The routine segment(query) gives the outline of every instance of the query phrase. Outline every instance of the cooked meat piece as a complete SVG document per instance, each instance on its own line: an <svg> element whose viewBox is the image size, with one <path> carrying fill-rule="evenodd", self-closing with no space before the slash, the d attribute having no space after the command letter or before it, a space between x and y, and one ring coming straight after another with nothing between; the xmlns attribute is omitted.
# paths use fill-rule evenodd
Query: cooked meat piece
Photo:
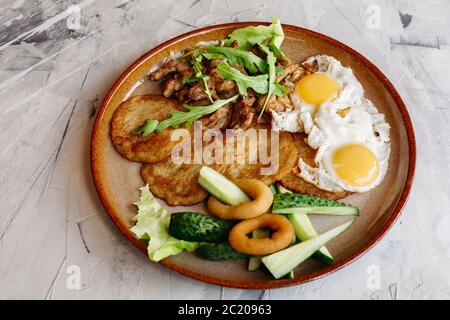
<svg viewBox="0 0 450 320"><path fill-rule="evenodd" d="M199 81L199 82L194 83L189 89L188 96L189 99L196 101L209 98L205 92L204 88L203 83Z"/></svg>
<svg viewBox="0 0 450 320"><path fill-rule="evenodd" d="M302 66L305 68L306 74L310 74L318 71L318 62L316 60L312 62L314 63L308 64L303 64Z"/></svg>
<svg viewBox="0 0 450 320"><path fill-rule="evenodd" d="M284 70L283 74L282 74L277 77L277 81L281 83L284 79L292 74L297 70L299 69L303 70L303 68L298 64L292 64L285 67Z"/></svg>
<svg viewBox="0 0 450 320"><path fill-rule="evenodd" d="M211 103L209 99L208 98L204 98L206 99L203 99L195 101L190 102L189 104L193 106L209 106Z"/></svg>
<svg viewBox="0 0 450 320"><path fill-rule="evenodd" d="M214 69L216 66L224 62L224 60L222 59L212 59L209 64L210 69ZM213 70L211 70L212 73Z"/></svg>
<svg viewBox="0 0 450 320"><path fill-rule="evenodd" d="M286 95L279 97L272 95L269 100L266 107L265 111L266 113L270 113L272 111L281 112L286 110L290 110L294 109L294 107L291 102L290 98ZM264 105L266 98L266 96L260 96L257 101L255 107L257 111L261 111Z"/></svg>
<svg viewBox="0 0 450 320"><path fill-rule="evenodd" d="M293 64L289 65L284 68L284 73L277 77L277 81L286 87L290 90L294 90L296 83L303 77L312 73L316 72L318 68L316 61L314 64L308 65Z"/></svg>
<svg viewBox="0 0 450 320"><path fill-rule="evenodd" d="M225 99L229 98L237 94L237 87L234 81L230 80L223 80L223 79L220 73L213 69L209 75L209 80L210 88L214 88L217 94L220 98Z"/></svg>
<svg viewBox="0 0 450 320"><path fill-rule="evenodd" d="M248 75L247 71L244 69L246 68L240 65L234 65L232 66L235 70L236 69L242 73L242 74L247 75Z"/></svg>
<svg viewBox="0 0 450 320"><path fill-rule="evenodd" d="M162 85L162 94L166 97L170 97L174 95L176 91L179 91L183 86L181 79L181 75L180 74L176 74L172 76L172 77L165 80L164 81Z"/></svg>
<svg viewBox="0 0 450 320"><path fill-rule="evenodd" d="M162 79L171 73L176 72L180 74L182 76L191 76L195 73L194 72L193 68L189 65L189 63L183 60L171 60L166 63L162 65L159 69L149 75L150 80L160 80Z"/></svg>
<svg viewBox="0 0 450 320"><path fill-rule="evenodd" d="M223 93L228 91L232 91L234 94L236 91L236 83L232 80L222 80L222 81L219 86L216 87L218 92Z"/></svg>
<svg viewBox="0 0 450 320"><path fill-rule="evenodd" d="M224 80L217 89L217 91L223 94L227 97L229 97L233 96L237 94L237 87L235 82L231 80Z"/></svg>
<svg viewBox="0 0 450 320"><path fill-rule="evenodd" d="M278 105L279 106L277 107L282 106L283 110L291 110L294 108L288 96L286 95L282 95L284 96L278 97L277 96L275 100Z"/></svg>
<svg viewBox="0 0 450 320"><path fill-rule="evenodd" d="M231 126L233 128L247 128L251 125L254 118L255 112L253 106L257 100L256 96L251 93L246 97L240 97L236 103L234 104L234 108L232 121Z"/></svg>
<svg viewBox="0 0 450 320"><path fill-rule="evenodd" d="M204 127L208 129L216 129L221 130L226 129L228 125L231 119L231 118L233 107L231 104L227 104L218 110L203 122Z"/></svg>
<svg viewBox="0 0 450 320"><path fill-rule="evenodd" d="M187 85L183 86L181 90L177 91L175 94L175 96L178 100L179 101L183 103L187 103L189 101L188 97L189 89Z"/></svg>

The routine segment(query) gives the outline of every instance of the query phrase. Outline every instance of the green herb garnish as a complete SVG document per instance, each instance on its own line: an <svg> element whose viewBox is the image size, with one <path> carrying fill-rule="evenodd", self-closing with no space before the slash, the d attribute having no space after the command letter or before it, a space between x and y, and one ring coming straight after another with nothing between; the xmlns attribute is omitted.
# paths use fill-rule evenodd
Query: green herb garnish
<svg viewBox="0 0 450 320"><path fill-rule="evenodd" d="M281 59L285 58L280 48L282 43L284 39L284 33L279 19L274 17L271 25L267 26L259 25L261 26L251 26L243 28L238 29L232 32L229 36L225 43L226 46L230 46L236 40L238 44L237 48L244 50L249 50L252 46L259 45L267 45L277 58Z"/></svg>
<svg viewBox="0 0 450 320"><path fill-rule="evenodd" d="M261 117L264 112L268 102L274 90L276 78L276 69L275 65L276 61L276 58L269 48L264 45L260 44L260 48L267 54L267 58L266 58L269 69L268 90L266 99L258 119Z"/></svg>
<svg viewBox="0 0 450 320"><path fill-rule="evenodd" d="M254 74L258 72L258 70L263 73L267 70L266 62L261 58L256 55L252 52L234 48L226 47L215 47L211 46L204 49L210 53L216 53L220 54L225 57L230 65L240 65L246 68L250 73Z"/></svg>
<svg viewBox="0 0 450 320"><path fill-rule="evenodd" d="M142 125L133 130L132 131L131 133L135 135L141 135L144 137L148 136L151 133L155 130L159 122L158 121L158 120L151 119L147 119Z"/></svg>
<svg viewBox="0 0 450 320"><path fill-rule="evenodd" d="M213 102L213 101L208 85L209 76L203 75L202 70L201 62L203 58L201 54L199 54L190 62L193 66L194 71L196 72L195 77L200 80L202 81L204 88L205 92L207 95L210 101Z"/></svg>
<svg viewBox="0 0 450 320"><path fill-rule="evenodd" d="M265 74L256 76L251 76L245 75L236 69L225 63L221 63L216 68L222 76L224 80L231 80L235 81L238 87L239 93L243 96L248 96L247 89L250 88L261 94L266 94L268 91L268 84L267 80L269 75Z"/></svg>
<svg viewBox="0 0 450 320"><path fill-rule="evenodd" d="M274 94L277 96L281 96L289 91L289 89L283 86L276 81L276 58L274 54L269 47L260 44L259 46L267 55L266 59L269 69L269 78L268 91L266 99L258 119L261 117L264 112L268 102L272 94Z"/></svg>
<svg viewBox="0 0 450 320"><path fill-rule="evenodd" d="M139 127L132 131L132 134L142 134L144 137L154 132L160 132L169 127L177 128L181 125L184 124L185 127L190 127L195 121L204 116L212 113L229 103L235 102L238 96L237 95L233 97L225 100L217 100L212 104L208 106L194 106L187 104L183 104L183 107L188 110L187 112L177 111L171 112L171 118L169 118L160 122L156 120L152 119L148 119Z"/></svg>

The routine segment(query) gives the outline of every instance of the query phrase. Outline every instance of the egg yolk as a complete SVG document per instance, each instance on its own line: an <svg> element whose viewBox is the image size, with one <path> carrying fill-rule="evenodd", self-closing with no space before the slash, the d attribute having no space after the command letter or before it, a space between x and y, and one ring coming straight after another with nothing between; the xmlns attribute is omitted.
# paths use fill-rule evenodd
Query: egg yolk
<svg viewBox="0 0 450 320"><path fill-rule="evenodd" d="M373 152L370 149L363 145L357 144L351 144L342 147L336 150L332 158L332 165L338 177L352 185L361 187L369 185L375 180L379 173L379 164L377 159Z"/></svg>
<svg viewBox="0 0 450 320"><path fill-rule="evenodd" d="M296 91L304 101L313 105L317 107L323 103L331 100L337 97L340 90L340 86L332 77L325 73L313 73L303 78L297 83L296 87Z"/></svg>

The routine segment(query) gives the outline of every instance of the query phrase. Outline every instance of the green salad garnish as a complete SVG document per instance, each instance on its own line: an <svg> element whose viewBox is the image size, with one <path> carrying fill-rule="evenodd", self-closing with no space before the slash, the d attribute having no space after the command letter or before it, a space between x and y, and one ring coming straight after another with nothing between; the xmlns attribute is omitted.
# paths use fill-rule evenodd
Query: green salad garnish
<svg viewBox="0 0 450 320"><path fill-rule="evenodd" d="M277 61L285 58L280 48L284 38L283 30L279 18L273 18L271 25L250 26L234 30L226 39L216 46L209 43L199 43L197 47L182 55L179 59L186 59L192 66L194 74L183 76L181 81L183 85L201 81L206 95L211 104L207 106L195 106L184 104L185 112L177 111L171 113L171 118L160 122L153 119L148 119L140 126L132 131L133 134L139 134L145 137L154 132L159 132L169 127L177 128L181 125L188 127L195 121L204 116L212 113L229 103L237 100L238 96L223 100L219 99L214 101L208 83L210 79L208 75L203 74L203 70L212 70L202 65L204 60L218 59L223 61L214 67L224 80L234 81L241 96L248 96L248 88L252 89L260 95L267 95L259 117L263 114L272 95L281 96L287 93L289 89L276 82L277 75L283 74L284 70L281 65L277 65Z"/></svg>

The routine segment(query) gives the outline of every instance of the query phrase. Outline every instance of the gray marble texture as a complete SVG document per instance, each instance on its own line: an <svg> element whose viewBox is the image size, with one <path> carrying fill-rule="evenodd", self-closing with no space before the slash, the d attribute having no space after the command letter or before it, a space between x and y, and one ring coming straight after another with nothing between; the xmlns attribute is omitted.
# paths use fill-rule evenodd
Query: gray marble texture
<svg viewBox="0 0 450 320"><path fill-rule="evenodd" d="M362 1L332 0L328 1L170 0L161 1L139 0L0 0L0 298L67 299L133 298L189 299L411 299L450 299L450 46L450 2L444 0L422 1L368 0ZM363 54L376 64L396 86L407 105L415 126L418 152L416 177L411 197L403 214L388 235L370 252L348 267L325 278L303 285L283 289L251 291L222 288L201 283L179 275L149 261L122 236L106 215L97 198L89 172L89 139L96 110L107 91L124 68L155 45L174 36L196 28L224 22L254 20L269 21L272 15L280 17L283 22L309 28L340 40ZM78 266L81 276L80 288L74 288L70 277ZM379 274L379 283L372 281Z"/></svg>

